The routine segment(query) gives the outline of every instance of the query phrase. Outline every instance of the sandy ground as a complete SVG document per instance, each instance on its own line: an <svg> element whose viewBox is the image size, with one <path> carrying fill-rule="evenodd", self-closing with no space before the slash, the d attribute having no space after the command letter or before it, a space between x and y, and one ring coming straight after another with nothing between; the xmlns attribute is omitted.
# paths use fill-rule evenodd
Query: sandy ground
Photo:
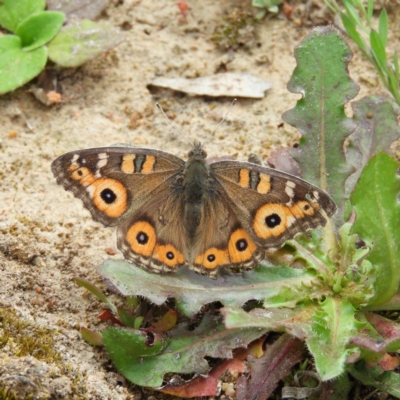
<svg viewBox="0 0 400 400"><path fill-rule="evenodd" d="M111 52L88 63L79 70L61 72L62 104L51 107L42 106L27 90L30 85L0 98L0 305L15 309L19 318L54 331L55 348L62 354L58 364L37 360L30 356L16 358L10 343L0 350L0 381L6 382L18 391L20 398L32 388L18 374L40 383L41 387L35 398L48 395L52 398L129 399L166 398L161 395L132 387L115 372L103 351L92 347L82 340L79 331L81 325L97 330L105 327L95 318L102 308L101 304L70 280L77 276L99 283L96 269L105 258L122 256L106 254L115 248L114 231L94 222L79 200L56 185L50 170L50 162L65 151L123 143L166 150L183 158L188 151L187 139L203 139L211 133L230 105L231 99L208 99L163 92L160 97L152 96L146 85L157 76L190 78L209 75L224 69L231 72L248 72L272 83L273 87L262 100L239 99L226 121L208 141L206 148L210 156L233 156L245 161L251 151L265 159L276 147L291 144L299 138L298 133L280 119L282 112L294 106L298 96L288 92L286 86L295 65L292 49L307 32L307 26L297 26L282 17L265 20L256 28L257 36L251 48L228 52L218 49L209 39L224 15L232 11L235 4L225 1L190 1L187 18L182 17L175 1L125 0L111 3L101 18L114 26L124 28L125 41ZM351 76L362 85L361 95L383 91L373 69L357 52L350 67ZM158 100L187 138L177 134L166 122L154 105ZM322 22L325 14L316 8L306 21L310 24ZM392 31L391 50L400 51L397 31ZM391 25L398 31L398 17L391 13Z"/></svg>

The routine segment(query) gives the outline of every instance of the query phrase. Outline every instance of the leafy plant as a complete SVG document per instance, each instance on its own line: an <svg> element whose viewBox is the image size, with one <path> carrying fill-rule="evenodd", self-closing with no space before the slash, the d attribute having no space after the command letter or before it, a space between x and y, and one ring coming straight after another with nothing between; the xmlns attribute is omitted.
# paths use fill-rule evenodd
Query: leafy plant
<svg viewBox="0 0 400 400"><path fill-rule="evenodd" d="M366 57L374 66L381 80L391 93L398 104L400 105L400 94L399 90L400 78L398 55L395 50L392 60L389 60L386 49L389 29L387 12L384 8L379 15L378 24L378 30L372 28L372 19L374 7L374 0L368 0L366 7L361 0L343 0L344 13L336 0L324 0L328 7L334 12L340 15L345 30Z"/></svg>
<svg viewBox="0 0 400 400"><path fill-rule="evenodd" d="M267 12L275 13L276 14L279 10L278 5L279 5L284 2L282 1L284 0L253 0L252 2L252 6L255 7L263 9L261 11L257 13L256 18L258 19L263 19Z"/></svg>
<svg viewBox="0 0 400 400"><path fill-rule="evenodd" d="M21 86L33 79L44 69L49 59L62 67L75 67L80 65L115 46L122 41L121 35L116 31L104 25L88 20L75 21L63 27L64 22L68 16L64 12L52 11L45 11L45 0L0 0L0 26L14 33L0 36L0 94L4 94ZM75 0L76 4L80 0Z"/></svg>
<svg viewBox="0 0 400 400"><path fill-rule="evenodd" d="M400 324L375 312L400 309L399 285L400 281L400 205L398 197L400 189L399 163L389 155L389 145L400 136L397 121L400 109L390 98L370 96L353 103L354 118L346 117L343 106L357 94L358 89L347 73L352 54L340 33L331 27L313 29L295 50L297 66L289 83L289 91L303 94L295 108L284 113L283 119L300 130L302 138L298 147L290 150L306 179L329 191L337 203L339 211L333 220L322 230L299 236L274 253L270 260L275 266L263 264L253 271L236 274L224 271L215 281L185 270L169 276L150 274L125 261L105 261L98 271L113 288L123 296L142 296L157 305L168 304L170 309L161 319L169 320L171 311L179 311L178 318L167 324L152 324L139 305L122 313L94 287L83 285L108 305L110 318L113 323L100 334L86 330L85 334L91 343L104 346L119 371L133 383L153 387L182 397L215 396L218 391L218 381L225 372L242 373L250 368L250 378L242 374L237 380L236 399L268 398L283 378L287 386L294 386L294 372L310 369L304 355L305 346L313 357L319 383L314 396L332 399L347 398L352 385L345 372L366 384L374 386L400 398L399 375L393 371L400 361L389 353L400 350ZM195 374L189 381L177 381L170 373ZM265 335L272 331L285 333L275 342ZM292 398L301 389L291 387ZM131 316L123 321L122 314ZM174 297L175 302L164 303Z"/></svg>

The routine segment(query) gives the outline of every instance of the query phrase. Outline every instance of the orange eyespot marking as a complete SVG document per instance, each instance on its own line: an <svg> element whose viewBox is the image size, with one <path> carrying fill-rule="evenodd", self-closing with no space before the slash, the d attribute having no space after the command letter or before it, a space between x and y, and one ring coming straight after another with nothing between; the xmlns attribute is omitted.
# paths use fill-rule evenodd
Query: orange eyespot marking
<svg viewBox="0 0 400 400"><path fill-rule="evenodd" d="M144 174L147 174L152 172L155 164L155 157L150 155L147 155L144 162L142 166L141 172Z"/></svg>
<svg viewBox="0 0 400 400"><path fill-rule="evenodd" d="M266 204L258 209L253 220L253 228L257 236L263 239L266 239L272 236L280 236L295 220L290 208L284 205L275 204L271 203L272 204Z"/></svg>
<svg viewBox="0 0 400 400"><path fill-rule="evenodd" d="M145 221L139 221L132 225L129 229L125 237L126 240L129 244L132 250L136 253L147 257L152 255L154 248L156 244L156 234L155 230L152 225Z"/></svg>
<svg viewBox="0 0 400 400"><path fill-rule="evenodd" d="M195 260L195 264L200 265L207 269L213 269L220 266L224 265L229 264L229 258L228 251L219 249L214 247L209 249L201 255L197 256Z"/></svg>
<svg viewBox="0 0 400 400"><path fill-rule="evenodd" d="M266 194L270 192L271 188L270 177L269 175L261 174L260 172L259 176L260 180L256 188L258 193L262 194Z"/></svg>
<svg viewBox="0 0 400 400"><path fill-rule="evenodd" d="M135 166L134 161L136 157L136 155L132 154L128 154L123 156L121 166L121 171L127 174L131 174L135 172Z"/></svg>
<svg viewBox="0 0 400 400"><path fill-rule="evenodd" d="M76 164L72 164L68 169L71 173L70 175L73 180L77 180L81 184L85 186L91 185L95 180L95 178L91 171L86 167L80 167Z"/></svg>
<svg viewBox="0 0 400 400"><path fill-rule="evenodd" d="M177 265L182 265L184 262L184 258L183 254L178 251L173 245L169 244L165 245L156 245L154 253L155 258L156 258L161 262L171 268Z"/></svg>
<svg viewBox="0 0 400 400"><path fill-rule="evenodd" d="M127 191L124 185L118 181L114 179L108 178L101 178L94 181L92 185L94 187L93 196L93 200L95 205L99 210L104 212L108 217L112 218L116 218L122 215L126 211L127 207Z"/></svg>
<svg viewBox="0 0 400 400"><path fill-rule="evenodd" d="M235 263L239 263L247 261L251 259L257 248L257 247L248 234L242 229L238 229L231 234L228 245L228 251L231 262Z"/></svg>
<svg viewBox="0 0 400 400"><path fill-rule="evenodd" d="M239 185L240 185L245 188L248 188L250 183L250 171L245 169L241 169L239 173Z"/></svg>
<svg viewBox="0 0 400 400"><path fill-rule="evenodd" d="M315 211L308 201L302 200L304 201L299 201L293 205L290 209L292 213L295 217L302 218L304 218L305 215L310 216L314 215Z"/></svg>

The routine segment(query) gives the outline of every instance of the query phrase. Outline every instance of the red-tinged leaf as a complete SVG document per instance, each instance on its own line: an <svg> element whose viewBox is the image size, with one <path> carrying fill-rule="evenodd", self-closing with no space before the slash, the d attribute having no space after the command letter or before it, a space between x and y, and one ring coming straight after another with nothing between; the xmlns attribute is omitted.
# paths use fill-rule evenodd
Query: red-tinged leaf
<svg viewBox="0 0 400 400"><path fill-rule="evenodd" d="M400 325L396 323L377 314L371 313L366 313L366 317L369 322L377 331L383 338L388 339L400 339Z"/></svg>
<svg viewBox="0 0 400 400"><path fill-rule="evenodd" d="M396 356L392 356L386 353L383 357L378 363L379 366L385 371L392 371L396 369L400 364L400 361L398 357Z"/></svg>
<svg viewBox="0 0 400 400"><path fill-rule="evenodd" d="M271 345L268 346L263 356L259 359L250 358L251 378L247 385L246 391L240 389L241 396L245 393L245 397L239 397L237 392L237 400L244 399L264 400L269 397L278 385L279 381L291 373L291 368L296 364L301 361L305 348L303 342L298 339L294 338L287 334L283 334L280 338ZM241 380L241 384L245 383Z"/></svg>
<svg viewBox="0 0 400 400"><path fill-rule="evenodd" d="M102 337L100 333L92 331L84 327L81 327L80 331L83 339L88 343L94 346L101 346L103 345L102 341Z"/></svg>
<svg viewBox="0 0 400 400"><path fill-rule="evenodd" d="M146 330L150 331L161 332L166 332L173 328L176 324L177 320L177 312L174 310L170 309L158 322L154 323L151 327Z"/></svg>
<svg viewBox="0 0 400 400"><path fill-rule="evenodd" d="M207 377L199 376L189 381L177 386L172 382L164 386L160 391L169 394L185 398L201 397L208 396L216 396L218 393L218 384L222 375L227 371L233 376L237 377L239 373L243 373L246 372L246 366L243 361L249 353L249 350L242 350L242 349L234 353L234 358L222 362L209 373Z"/></svg>
<svg viewBox="0 0 400 400"><path fill-rule="evenodd" d="M298 163L291 155L287 148L280 147L282 148L278 148L271 153L267 160L268 164L272 167L277 169L299 177L301 176L300 168Z"/></svg>
<svg viewBox="0 0 400 400"><path fill-rule="evenodd" d="M99 319L103 321L110 321L114 324L116 324L122 326L123 326L123 323L117 318L114 315L110 310L103 310L98 316Z"/></svg>

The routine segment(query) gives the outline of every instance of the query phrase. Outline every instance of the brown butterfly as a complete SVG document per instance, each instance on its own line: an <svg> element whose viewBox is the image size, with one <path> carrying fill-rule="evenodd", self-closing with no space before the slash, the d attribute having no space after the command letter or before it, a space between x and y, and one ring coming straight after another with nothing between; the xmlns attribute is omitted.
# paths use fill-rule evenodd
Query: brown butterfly
<svg viewBox="0 0 400 400"><path fill-rule="evenodd" d="M206 160L206 153L200 143L195 143L186 161L168 153L156 150L127 147L109 147L88 149L71 152L58 157L52 164L52 170L57 182L83 201L85 207L91 212L93 219L105 225L117 227L117 245L125 257L146 270L159 273L171 272L185 266L199 273L215 277L219 267L235 268L240 267L247 269L255 267L265 256L265 250L282 246L284 242L298 234L326 224L326 219L335 213L336 205L327 193L297 177L252 163L232 161L222 161L209 164Z"/></svg>

